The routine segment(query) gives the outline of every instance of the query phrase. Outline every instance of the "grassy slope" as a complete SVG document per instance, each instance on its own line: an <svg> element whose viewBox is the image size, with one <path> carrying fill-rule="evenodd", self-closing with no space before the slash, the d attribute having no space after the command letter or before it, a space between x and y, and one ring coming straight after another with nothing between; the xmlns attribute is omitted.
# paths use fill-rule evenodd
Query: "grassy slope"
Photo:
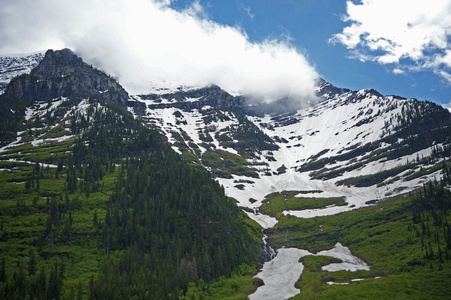
<svg viewBox="0 0 451 300"><path fill-rule="evenodd" d="M113 172L107 172L99 184L99 190L88 195L77 188L74 193L67 193L67 169L57 172L55 167L41 167L38 189L36 181L32 181L31 186L26 189L26 181L33 177L34 161L54 161L56 156L63 158L75 140L49 144L34 147L30 145L22 145L0 154L0 173L0 212L1 219L0 240L0 259L5 261L6 276L9 281L18 274L21 265L27 275L32 255L36 260L36 273L28 280L38 280L41 268L45 270L47 281L56 262L59 266L64 265L64 273L63 298L81 295L84 299L88 297L89 283L92 276L96 277L103 262L107 260L106 250L102 249L98 238L102 231L93 222L95 213L99 223L103 223L106 210L106 204L115 186L121 168L117 167ZM244 265L230 278L223 277L207 286L202 282L192 283L186 295L202 295L203 297L221 299L228 296L232 299L245 299L247 294L255 290L260 281L251 277L256 274L260 264L249 266ZM55 227L53 243L45 234L50 213L49 208L53 198L57 204L74 203L70 212L63 215L61 225L72 219L69 240L62 242L61 237L64 226ZM260 225L241 214L250 235L254 237L256 243L260 243ZM109 252L109 258L120 257L121 251ZM16 158L23 162L10 162L5 159Z"/></svg>
<svg viewBox="0 0 451 300"><path fill-rule="evenodd" d="M347 272L349 271L327 272L321 270L321 266L340 261L334 258L322 256L306 256L301 261L306 268L296 286L303 291L293 299L446 299L451 292L451 250L447 249L445 236L448 232L447 225L451 223L451 216L447 213L442 215L441 226L437 226L433 216L434 212L426 210L421 213L422 222L413 219L413 205L415 195L406 198L390 199L377 205L332 216L304 219L280 216L276 211L272 212L281 219L274 229L266 230L275 248L286 246L285 236L287 232L290 246L306 249L314 253L333 247L337 241L350 248L353 254L361 258L372 268L368 271ZM208 286L197 285L190 288L187 295L196 299L246 299L244 293L250 294L258 287L259 282L252 278L256 273L249 270L235 275L229 279L222 279ZM268 196L274 203L283 202L283 193ZM343 283L329 286L327 282ZM288 199L293 195L287 191ZM273 205L273 209L278 207L281 205ZM318 227L323 224L323 231ZM364 279L359 281L351 281L356 279ZM428 249L432 249L433 256Z"/></svg>
<svg viewBox="0 0 451 300"><path fill-rule="evenodd" d="M104 205L115 185L118 167L115 172L108 172L100 182L99 190L88 195L79 191L69 195L65 195L66 179L66 172L61 172L56 180L56 168L43 168L43 177L39 181L39 190L36 185L27 192L25 186L25 181L32 173L33 165L25 163L7 162L1 160L0 164L2 169L12 169L0 172L0 213L2 221L2 227L0 233L0 258L5 259L7 277L12 278L19 268L20 261L27 270L32 252L36 258L36 268L39 272L43 267L47 270L56 263L65 265L64 278L65 276L64 294L70 295L72 289L76 290L81 282L83 292L86 297L89 280L91 276L96 274L101 261L106 259L105 251L99 248L98 239L92 237L99 235L98 229L92 224L95 212L101 222L105 212ZM49 214L49 199L55 199L59 205L68 201L75 204L71 212L72 223L69 240L63 243L59 239L60 232L55 231L53 245L48 238L42 236L45 231ZM21 159L33 161L37 152L42 156L51 156L54 150L44 151L50 147L38 147L33 151L28 151L30 155L24 155ZM63 223L69 220L70 216L66 213L61 221ZM61 143L60 147L66 148L68 143ZM25 149L22 145L21 150Z"/></svg>
<svg viewBox="0 0 451 300"><path fill-rule="evenodd" d="M425 225L431 233L431 238L424 234L420 224L414 224L411 211L411 198L387 201L379 205L337 215L312 219L300 219L293 217L282 217L277 227L269 232L273 244L279 246L284 245L287 230L290 245L307 249L314 252L330 248L338 241L349 247L353 253L371 265L371 271L348 272L344 271L330 273L321 271L320 266L327 263L312 257L304 258L305 269L298 286L303 292L295 298L303 299L334 298L367 298L372 299L389 297L404 298L443 298L451 292L451 287L447 284L451 279L451 263L445 256L444 233L434 227L432 215L428 212L424 213ZM15 172L3 171L0 180L1 209L3 224L2 237L0 244L1 255L5 257L8 276L12 276L18 269L17 263L20 259L27 266L31 252L36 245L39 233L45 229L47 214L43 209L48 205L42 195L59 195L64 188L65 180L64 174L55 180L55 169L51 167L40 182L40 192L25 193L24 178L32 172L32 166L28 164L3 162L3 167L18 165ZM61 245L57 243L51 248L48 244L40 246L43 253L48 253L50 260L37 255L37 270L44 266L48 268L55 262L64 262L66 266L65 279L65 294L70 295L72 289L76 290L80 281L85 295L90 277L98 271L98 267L105 258L104 251L99 251L96 241L88 237L97 233L92 221L95 210L100 217L104 215L103 204L108 198L108 192L114 184L116 173L108 173L102 181L100 191L92 194L88 197L82 193L70 196L70 201L77 197L83 202L82 207L72 213L74 235L85 235L87 239L77 239L76 243ZM212 299L243 299L257 287L258 283L251 277L255 275L256 267L235 274L232 278L222 278L206 287L201 284L192 285L186 296L197 295ZM425 259L421 239L426 246L430 241L436 257L432 259ZM353 282L348 285L327 285L326 281L343 282L347 283L356 278L368 278L362 281ZM442 263L438 257L438 245L440 245L443 253ZM281 194L276 197L278 202L284 201ZM439 244L435 243L434 234L438 234ZM324 231L320 231L319 224L324 225ZM450 224L451 219L448 215L447 219Z"/></svg>
<svg viewBox="0 0 451 300"><path fill-rule="evenodd" d="M298 196L303 191L285 191L283 192L278 192L272 193L266 196L259 209L263 213L267 214L278 219L283 219L284 217L282 212L285 210L299 210L310 209L323 208L330 205L347 205L343 197L321 198L304 197Z"/></svg>
<svg viewBox="0 0 451 300"><path fill-rule="evenodd" d="M398 197L392 198L373 206L332 216L320 217L309 219L301 219L291 216L285 216L281 213L283 209L302 209L313 205L320 207L332 204L340 204L340 199L321 198L315 199L304 198L298 199L294 197L299 192L291 191L269 194L260 209L264 213L269 200L268 214L278 217L279 221L275 228L266 231L274 248L287 246L286 236L289 246L306 249L313 253L332 248L337 241L350 248L353 254L364 260L372 268L368 271L350 272L346 271L330 272L322 271L321 267L330 263L341 262L337 259L323 256L307 256L301 259L305 267L303 274L296 285L302 292L293 299L446 299L451 293L451 248L448 244L451 237L451 216L448 211L438 209L438 199L446 199L450 204L451 194L442 189L443 194L429 195L423 191L423 206L431 204L434 209L420 209L421 213L414 218L414 211L418 212L418 193L404 198ZM258 286L259 282L251 280L255 272L236 274L229 280L223 279L209 286L192 286L186 295L197 299L245 299L243 292L252 293ZM328 285L327 281L341 284Z"/></svg>
<svg viewBox="0 0 451 300"><path fill-rule="evenodd" d="M298 285L302 292L294 299L348 299L357 298L378 299L397 298L441 299L451 294L451 286L447 283L451 282L451 257L445 241L446 226L436 226L431 212L424 212L422 218L425 222L414 224L412 211L412 199L408 197L397 201L391 200L375 206L336 215L311 219L299 219L292 217L283 218L269 233L272 237L271 241L279 247L284 245L286 232L289 231L288 240L290 245L316 252L320 250L332 248L337 241L350 248L355 255L361 258L371 266L371 271L345 272L322 272L319 266L327 264L312 257L303 258L306 267ZM448 213L442 220L442 225L446 222L451 223L451 217ZM348 285L327 285L328 281L348 283ZM433 249L433 257L426 258L428 249ZM368 278L358 282L351 282L352 279L362 279ZM324 232L319 229L320 223L324 226Z"/></svg>

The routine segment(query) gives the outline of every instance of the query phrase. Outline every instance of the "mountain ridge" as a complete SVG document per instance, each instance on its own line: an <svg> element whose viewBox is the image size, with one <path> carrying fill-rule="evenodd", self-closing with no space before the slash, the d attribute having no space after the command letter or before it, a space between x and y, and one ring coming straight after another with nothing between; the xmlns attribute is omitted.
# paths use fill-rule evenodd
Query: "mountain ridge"
<svg viewBox="0 0 451 300"><path fill-rule="evenodd" d="M0 143L11 142L20 126L20 122L25 116L25 107L31 106L38 102L52 102L54 99L62 97L69 97L74 101L80 102L84 99L90 98L115 104L125 109L129 95L119 84L116 80L102 72L84 63L82 59L69 49L64 49L59 51L48 50L38 64L28 74L25 66L18 77L13 77L0 97L3 99L0 102L0 120L1 124L0 135ZM3 78L8 78L11 73L16 75L15 71L3 72Z"/></svg>
<svg viewBox="0 0 451 300"><path fill-rule="evenodd" d="M438 174L432 166L439 161L439 156L432 157L432 150L437 147L442 149L442 157L446 157L450 142L449 135L451 115L448 111L433 103L393 96L384 96L372 89L354 91L338 88L320 79L318 83L317 94L320 100L310 107L275 114L257 113L248 109L246 99L239 98L232 109L225 107L215 107L197 92L197 97L193 98L181 91L177 94L134 96L133 103L140 103L141 109L137 112L130 105L129 110L149 126L156 128L163 132L178 151L193 161L207 167L225 187L229 194L238 199L241 206L251 209L258 207L265 195L276 191L291 190L315 190L322 191L311 196L325 196L324 191L332 197L346 197L348 206L327 208L323 211L285 212L313 217L317 213L330 213L365 206L393 195L417 189ZM247 147L241 150L237 145L249 143L259 145L252 136L261 136L271 147ZM246 158L239 168L233 160L234 154ZM419 172L423 167L431 171L421 176L409 176ZM252 134L236 135L238 131L245 132L251 123ZM364 181L365 175L380 179ZM226 93L215 87L215 93ZM249 213L252 218L262 218L254 214Z"/></svg>
<svg viewBox="0 0 451 300"><path fill-rule="evenodd" d="M31 101L48 101L61 96L83 97L94 96L106 101L115 103L125 108L128 94L115 80L104 73L84 63L75 53L68 49L64 49L59 51L48 50L39 64L31 70L30 74L24 74L11 80L4 94L8 96L20 98L28 103Z"/></svg>

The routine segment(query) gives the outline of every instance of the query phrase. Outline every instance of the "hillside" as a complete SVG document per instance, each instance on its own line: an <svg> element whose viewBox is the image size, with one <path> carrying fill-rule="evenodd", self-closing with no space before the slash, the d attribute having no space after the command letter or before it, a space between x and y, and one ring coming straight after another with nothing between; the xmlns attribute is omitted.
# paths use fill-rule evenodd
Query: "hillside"
<svg viewBox="0 0 451 300"><path fill-rule="evenodd" d="M2 216L0 250L2 260L0 290L3 299L46 298L50 299L85 298L131 298L176 299L188 289L188 282L202 280L207 283L221 276L229 276L240 264L256 262L259 251L259 231L254 232L249 222L206 171L191 166L172 150L159 132L146 128L118 105L124 94L119 85L103 73L85 64L69 50L47 52L40 65L29 74L14 78L0 99L2 105L8 105L11 98L19 99L24 106L17 109L16 118L1 120L18 129L14 141L0 149L1 179L0 199ZM2 133L2 140L7 140L12 132ZM113 87L106 98L104 88ZM76 77L93 79L84 81Z"/></svg>
<svg viewBox="0 0 451 300"><path fill-rule="evenodd" d="M291 255L293 260L300 260L304 267L301 277L296 279L296 286L301 292L292 299L334 299L338 298L355 299L386 299L390 298L403 299L446 299L451 291L447 283L451 277L451 245L450 216L451 194L445 186L449 185L449 164L443 168L444 174L440 181L428 184L419 192L404 198L390 198L375 205L337 215L305 219L301 219L291 216L281 216L277 225L266 232L270 237L274 247L299 250ZM271 204L283 201L283 194L276 194L271 200ZM277 209L274 204L271 214L280 212L281 206ZM296 200L288 195L287 204Z"/></svg>
<svg viewBox="0 0 451 300"><path fill-rule="evenodd" d="M150 127L159 129L178 152L195 163L202 165L211 171L225 188L228 194L238 200L240 206L252 209L260 206L265 196L271 193L298 189L311 197L345 197L346 205L329 207L321 210L304 209L300 211L294 208L283 213L304 217L330 214L363 207L387 197L416 190L439 174L441 159L449 157L451 115L447 110L431 102L425 102L393 96L383 96L373 90L352 91L338 88L320 79L317 88L318 101L308 108L288 110L282 113L272 108L283 106L284 101L250 106L246 99L229 95L218 87L212 87L191 91L169 94L132 96L128 109ZM262 215L249 214L265 227L275 223Z"/></svg>

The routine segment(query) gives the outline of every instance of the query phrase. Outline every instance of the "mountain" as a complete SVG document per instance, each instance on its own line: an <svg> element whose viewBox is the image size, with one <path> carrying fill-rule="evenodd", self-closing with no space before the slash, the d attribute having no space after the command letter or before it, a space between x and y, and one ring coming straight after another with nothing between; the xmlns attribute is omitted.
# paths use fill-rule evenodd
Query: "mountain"
<svg viewBox="0 0 451 300"><path fill-rule="evenodd" d="M3 79L10 81L0 97L0 213L2 217L0 232L0 298L115 298L187 299L241 297L250 299L301 297L313 298L362 297L369 291L369 298L405 297L438 298L451 292L440 280L451 276L450 173L451 113L437 104L394 96L385 96L372 89L352 91L318 79L316 99L279 99L270 103L232 95L217 86L169 91L143 95L130 95L110 76L86 64L69 49L19 58L0 58Z"/></svg>
<svg viewBox="0 0 451 300"><path fill-rule="evenodd" d="M69 49L64 49L59 51L48 50L43 59L36 68L32 69L29 75L25 75L14 78L7 87L4 94L10 97L15 97L27 102L40 101L48 101L58 97L68 97L77 98L95 97L118 105L124 107L129 95L113 78L98 70L86 64Z"/></svg>
<svg viewBox="0 0 451 300"><path fill-rule="evenodd" d="M442 298L451 292L448 287L435 288L441 279L451 277L451 232L449 228L451 203L449 168L451 133L451 116L449 111L436 104L394 96L384 96L372 89L354 91L336 87L320 78L317 82L317 101L307 106L281 99L272 103L258 103L230 95L216 86L174 93L131 96L128 110L149 127L158 129L186 161L209 170L244 211L264 228L264 242L270 244L277 252L276 258L264 264L258 276L265 284L249 295L249 299L266 299L289 298L301 299L368 298ZM194 295L203 294L198 288Z"/></svg>
<svg viewBox="0 0 451 300"><path fill-rule="evenodd" d="M0 241L1 264L0 275L0 299L42 299L93 298L97 299L114 298L126 299L134 297L157 299L177 299L187 291L190 282L211 282L222 276L228 276L263 258L260 233L255 223L250 222L207 171L190 165L171 149L164 137L158 131L146 128L124 109L128 95L120 85L106 74L86 64L69 49L58 51L49 50L36 68L11 80L0 100L4 110L1 116L3 146L0 150L0 212L1 216Z"/></svg>
<svg viewBox="0 0 451 300"><path fill-rule="evenodd" d="M17 129L18 124L24 116L24 107L30 106L36 102L46 102L59 97L69 97L73 99L94 98L119 105L125 108L128 94L114 79L102 72L86 64L69 49L64 49L60 51L48 50L40 63L28 74L23 74L17 77L13 78L5 90L3 96L0 115L2 122L2 128L0 131L0 142L12 141L11 139Z"/></svg>
<svg viewBox="0 0 451 300"><path fill-rule="evenodd" d="M440 173L439 162L449 156L451 114L437 104L392 96L383 96L373 89L354 91L335 87L323 80L318 80L317 90L318 102L303 109L287 109L284 113L274 107L291 107L283 104L286 98L274 103L251 104L242 97L233 97L216 86L173 94L132 96L128 104L131 112L150 127L156 128L165 135L176 151L194 163L206 167L226 189L227 193L239 201L239 205L251 209L258 207L267 194L289 190L301 190L313 197L345 197L346 205L330 207L318 212L309 210L284 212L292 215L307 216L313 214L325 214L363 207L390 196L414 191ZM252 218L259 219L255 214L249 213Z"/></svg>

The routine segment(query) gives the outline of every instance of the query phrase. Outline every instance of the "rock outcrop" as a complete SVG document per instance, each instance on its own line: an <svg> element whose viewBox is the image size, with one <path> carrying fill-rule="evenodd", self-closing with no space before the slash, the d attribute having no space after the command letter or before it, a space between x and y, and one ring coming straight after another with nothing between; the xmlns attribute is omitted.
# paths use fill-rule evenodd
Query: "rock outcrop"
<svg viewBox="0 0 451 300"><path fill-rule="evenodd" d="M128 98L128 94L119 84L116 80L102 72L83 62L75 53L68 49L65 49L57 51L49 50L45 53L45 56L38 66L32 70L30 74L25 74L13 79L8 86L5 92L5 96L11 96L20 99L28 104L38 101L47 101L59 97L96 98L108 102L114 103L122 107L126 107L126 103Z"/></svg>

